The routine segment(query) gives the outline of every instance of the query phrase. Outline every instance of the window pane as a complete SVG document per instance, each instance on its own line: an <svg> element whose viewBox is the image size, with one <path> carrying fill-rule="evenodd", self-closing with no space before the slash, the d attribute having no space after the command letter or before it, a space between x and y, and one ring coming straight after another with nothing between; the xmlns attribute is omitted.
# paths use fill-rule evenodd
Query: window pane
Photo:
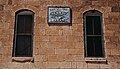
<svg viewBox="0 0 120 69"><path fill-rule="evenodd" d="M89 35L93 35L93 17L91 16L86 16L86 34Z"/></svg>
<svg viewBox="0 0 120 69"><path fill-rule="evenodd" d="M100 16L94 16L94 34L97 35L101 35L101 25Z"/></svg>
<svg viewBox="0 0 120 69"><path fill-rule="evenodd" d="M95 36L94 40L95 44L95 56L98 57L103 57L103 52L102 49L103 51L102 46L102 39L101 38L103 37L99 36Z"/></svg>
<svg viewBox="0 0 120 69"><path fill-rule="evenodd" d="M24 34L22 33L26 34L24 33L28 34L31 34L32 32L32 22L33 24L32 19L32 15L18 15L17 26L17 33L20 34Z"/></svg>
<svg viewBox="0 0 120 69"><path fill-rule="evenodd" d="M95 55L94 56L95 52L94 40L93 36L88 36L87 39L87 56L90 57L94 57Z"/></svg>
<svg viewBox="0 0 120 69"><path fill-rule="evenodd" d="M33 23L32 19L32 15L26 15L25 18L25 33L27 33L31 34L32 32L32 23Z"/></svg>
<svg viewBox="0 0 120 69"><path fill-rule="evenodd" d="M23 50L27 50L28 56L32 56L32 35L29 35L25 36L25 41L24 42L25 44L24 45L25 49Z"/></svg>
<svg viewBox="0 0 120 69"><path fill-rule="evenodd" d="M19 11L16 13L16 17L15 31L14 35L15 33L14 39L14 43L13 56L18 57L32 57L32 47L33 43L32 45L33 39L32 40L33 36L33 33L32 35L33 31L33 17L34 13L30 11L26 10L21 12Z"/></svg>
<svg viewBox="0 0 120 69"><path fill-rule="evenodd" d="M25 31L25 22L24 15L18 15L17 20L17 34L24 33Z"/></svg>
<svg viewBox="0 0 120 69"><path fill-rule="evenodd" d="M32 56L31 51L31 47L32 39L31 41L32 36L30 35L17 35L16 41L16 45L15 56L17 57L21 56L19 57L28 57Z"/></svg>
<svg viewBox="0 0 120 69"><path fill-rule="evenodd" d="M86 34L89 35L101 35L101 25L100 16L86 16Z"/></svg>
<svg viewBox="0 0 120 69"><path fill-rule="evenodd" d="M16 46L15 55L17 56L19 56L25 53L23 51L24 48L24 44L23 37L21 36L17 36L16 41Z"/></svg>
<svg viewBox="0 0 120 69"><path fill-rule="evenodd" d="M103 45L102 42L103 44L102 39L103 38L102 35L103 37L102 32L102 22L101 24L102 20L101 22L102 18L101 20L102 15L103 14L98 11L94 10L93 9L91 14L91 11L87 11L85 14L84 18L86 18L85 21L85 35L84 33L85 37L85 41L86 45L85 43L86 48L85 46L86 54L84 54L88 57L104 57Z"/></svg>
<svg viewBox="0 0 120 69"><path fill-rule="evenodd" d="M99 36L87 36L87 56L90 57L103 57L102 44L102 39L101 38L103 37Z"/></svg>

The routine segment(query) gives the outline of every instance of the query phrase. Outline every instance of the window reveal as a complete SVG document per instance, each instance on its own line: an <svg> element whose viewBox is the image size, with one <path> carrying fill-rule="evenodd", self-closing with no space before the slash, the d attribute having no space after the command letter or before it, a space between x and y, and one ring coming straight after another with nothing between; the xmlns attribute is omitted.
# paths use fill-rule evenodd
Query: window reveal
<svg viewBox="0 0 120 69"><path fill-rule="evenodd" d="M14 41L14 46L13 53L13 57L32 57L32 49L33 35L33 12L26 10L28 11L22 11L16 14L16 22L15 26Z"/></svg>
<svg viewBox="0 0 120 69"><path fill-rule="evenodd" d="M84 15L84 31L85 45L85 57L104 57L103 41L103 37L102 24L102 13L99 12L94 10L93 10L86 12Z"/></svg>

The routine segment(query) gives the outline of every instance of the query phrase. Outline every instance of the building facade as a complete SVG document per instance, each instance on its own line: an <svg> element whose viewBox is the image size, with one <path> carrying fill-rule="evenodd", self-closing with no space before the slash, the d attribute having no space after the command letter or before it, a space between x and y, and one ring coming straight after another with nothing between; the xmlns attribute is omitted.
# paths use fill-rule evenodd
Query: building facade
<svg viewBox="0 0 120 69"><path fill-rule="evenodd" d="M118 0L0 0L0 69L120 69L120 1ZM59 9L60 10L59 11L49 14L50 7L55 8ZM59 18L64 18L68 17L68 23L63 20L61 24L62 19ZM67 12L63 13L63 8L65 11L65 8L68 8L68 14ZM50 14L52 19L50 19L56 22L50 22L49 23L50 17L49 19ZM58 19L58 23L57 21L53 19ZM62 8L62 10L61 10L58 8ZM65 16L61 15L65 14Z"/></svg>

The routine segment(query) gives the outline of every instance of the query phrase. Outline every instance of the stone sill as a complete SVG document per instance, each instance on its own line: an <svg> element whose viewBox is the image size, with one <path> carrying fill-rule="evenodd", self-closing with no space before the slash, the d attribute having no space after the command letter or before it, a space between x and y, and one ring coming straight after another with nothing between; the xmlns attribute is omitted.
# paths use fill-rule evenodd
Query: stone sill
<svg viewBox="0 0 120 69"><path fill-rule="evenodd" d="M86 60L84 61L89 62L107 62L106 58L98 58L88 57L84 59Z"/></svg>
<svg viewBox="0 0 120 69"><path fill-rule="evenodd" d="M12 61L15 62L33 62L34 60L34 58L32 57L12 57Z"/></svg>

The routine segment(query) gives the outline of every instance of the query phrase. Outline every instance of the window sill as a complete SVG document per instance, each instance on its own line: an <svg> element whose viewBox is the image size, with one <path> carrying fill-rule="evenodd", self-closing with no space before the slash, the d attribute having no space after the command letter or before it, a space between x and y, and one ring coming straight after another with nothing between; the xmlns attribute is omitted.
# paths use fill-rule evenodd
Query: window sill
<svg viewBox="0 0 120 69"><path fill-rule="evenodd" d="M97 58L89 57L84 59L86 60L84 61L89 62L102 62L106 63L107 62L106 58Z"/></svg>
<svg viewBox="0 0 120 69"><path fill-rule="evenodd" d="M12 57L12 61L15 62L33 62L34 60L34 58L32 57Z"/></svg>

